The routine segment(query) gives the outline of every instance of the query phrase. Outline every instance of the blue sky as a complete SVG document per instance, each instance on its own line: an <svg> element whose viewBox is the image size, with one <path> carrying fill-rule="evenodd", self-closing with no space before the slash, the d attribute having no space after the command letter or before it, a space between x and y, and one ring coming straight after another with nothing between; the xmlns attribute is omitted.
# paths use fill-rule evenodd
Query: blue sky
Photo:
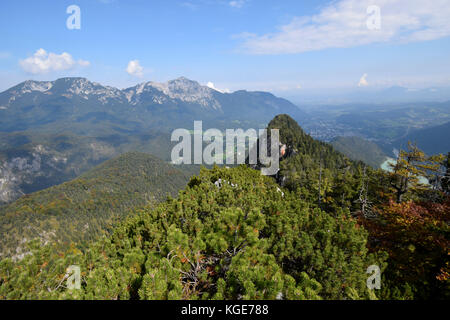
<svg viewBox="0 0 450 320"><path fill-rule="evenodd" d="M82 76L94 81L122 88L146 81L166 81L183 75L204 84L211 82L220 90L265 90L280 94L312 90L332 90L364 87L375 88L399 85L410 87L448 86L450 82L450 0L425 1L419 0L371 0L310 1L290 0L277 1L261 0L165 0L85 0L75 1L51 0L29 1L16 0L0 2L0 91L27 79L50 80L65 76ZM81 29L69 30L65 24L68 17L66 10L71 5L77 5L81 12ZM371 4L380 8L379 25L371 29L367 25L367 19L375 16L366 10Z"/></svg>

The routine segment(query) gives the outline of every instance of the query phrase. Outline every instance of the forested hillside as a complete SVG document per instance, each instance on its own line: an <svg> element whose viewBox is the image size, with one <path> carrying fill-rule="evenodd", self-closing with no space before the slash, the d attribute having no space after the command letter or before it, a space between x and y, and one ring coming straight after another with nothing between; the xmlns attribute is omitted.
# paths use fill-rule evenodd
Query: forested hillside
<svg viewBox="0 0 450 320"><path fill-rule="evenodd" d="M1 315L7 317L6 304L11 304L13 315L22 310L14 300L183 300L172 302L135 303L128 308L109 302L108 310L116 314L115 306L130 317L139 317L136 306L142 305L145 318L182 319L290 319L281 312L307 317L304 307L310 307L314 318L341 306L350 308L345 314L362 317L376 309L393 316L376 301L360 314L349 300L397 300L450 301L450 0L421 1L395 0L322 0L318 1L194 0L156 1L133 0L49 1L0 1L0 299ZM413 313L411 303L393 303ZM84 308L70 308L67 312L88 314ZM438 303L422 310L437 311ZM286 300L326 300L319 303ZM48 309L46 314L65 315Z"/></svg>
<svg viewBox="0 0 450 320"><path fill-rule="evenodd" d="M199 176L192 178L187 189L175 199L171 199L154 209L150 208L140 211L117 228L112 236L100 241L84 253L71 249L61 256L49 248L35 248L34 253L20 261L21 269L15 268L11 261L5 260L0 264L0 297L11 299L22 298L145 299L330 299L367 298L371 296L365 285L365 268L373 263L383 265L384 258L369 254L366 247L367 233L352 220L348 212L341 210L332 215L313 208L290 192L280 192L275 181L250 168L240 168L203 170ZM83 273L81 290L70 291L57 285L63 278L66 267L72 264L79 265ZM220 179L225 183L220 187L214 183ZM23 278L28 280L21 284Z"/></svg>
<svg viewBox="0 0 450 320"><path fill-rule="evenodd" d="M315 140L303 131L301 127L289 115L278 115L269 124L269 128L280 129L280 142L286 146L286 153L280 161L280 170L276 177L280 185L300 194L303 199L322 208L339 208L343 207L356 210L355 202L358 196L358 187L365 165L361 162L352 161L341 153L334 150L330 144ZM355 184L355 189L349 186Z"/></svg>
<svg viewBox="0 0 450 320"><path fill-rule="evenodd" d="M389 173L380 169L375 170L362 162L351 161L325 143L316 141L307 135L292 118L286 115L279 115L268 126L280 129L280 142L287 145L287 153L280 163L280 171L276 178L278 182L314 207L317 207L333 215L343 209L348 210L355 219L369 231L368 246L373 252L389 252L388 266L384 274L385 285L379 297L387 299L434 299L450 297L450 273L448 256L450 245L450 192L449 185L450 173L449 152L445 160L444 155L428 156L414 144L410 144L399 153L399 157ZM420 184L420 178L428 178L429 185Z"/></svg>
<svg viewBox="0 0 450 320"><path fill-rule="evenodd" d="M38 237L44 242L56 242L63 246L75 242L81 245L97 239L102 235L107 234L117 222L127 216L132 208L164 200L167 195L176 195L179 190L184 187L188 179L187 175L155 157L146 154L133 152L124 154L114 159L107 161L72 181L31 194L24 196L15 202L0 208L0 253L3 257L7 256L22 257L25 251L24 242Z"/></svg>

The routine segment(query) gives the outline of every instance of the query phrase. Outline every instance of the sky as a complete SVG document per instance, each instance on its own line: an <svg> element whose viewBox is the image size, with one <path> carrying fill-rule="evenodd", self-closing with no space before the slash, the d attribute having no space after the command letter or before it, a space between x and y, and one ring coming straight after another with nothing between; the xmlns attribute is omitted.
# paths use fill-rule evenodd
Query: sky
<svg viewBox="0 0 450 320"><path fill-rule="evenodd" d="M27 1L20 0L2 0L0 6L0 92L26 80L54 80L61 77L78 76L107 85L123 88L147 81L163 82L183 76L223 91L244 89L269 91L280 94L300 92L399 86L418 88L450 85L450 0L358 0L312 1L290 0L275 1L263 0L54 0Z"/></svg>

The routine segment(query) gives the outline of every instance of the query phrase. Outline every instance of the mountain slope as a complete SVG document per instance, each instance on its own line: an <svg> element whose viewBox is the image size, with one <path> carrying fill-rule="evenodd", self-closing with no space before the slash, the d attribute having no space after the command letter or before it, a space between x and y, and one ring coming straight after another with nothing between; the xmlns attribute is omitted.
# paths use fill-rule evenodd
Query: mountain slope
<svg viewBox="0 0 450 320"><path fill-rule="evenodd" d="M86 137L69 134L42 134L28 131L28 132L0 133L0 204L16 200L19 196L41 190L73 179L97 165L122 153L137 150L157 156L167 161L170 152L170 137L162 133L148 132L142 134L132 135L119 134L100 137Z"/></svg>
<svg viewBox="0 0 450 320"><path fill-rule="evenodd" d="M418 130L414 131L403 137L393 142L392 146L399 149L405 149L409 141L417 143L418 147L426 153L430 155L442 153L443 154L447 154L450 150L450 122L445 123L445 124L428 128Z"/></svg>
<svg viewBox="0 0 450 320"><path fill-rule="evenodd" d="M109 160L72 181L22 197L15 202L0 208L0 255L20 257L23 252L22 246L24 241L39 238L43 241L56 241L63 245L72 242L79 242L83 243L95 239L111 229L117 219L121 219L128 214L130 209L162 200L169 194L173 196L184 186L188 178L185 174L155 157L145 154L133 152L124 154L116 158Z"/></svg>
<svg viewBox="0 0 450 320"><path fill-rule="evenodd" d="M381 149L378 145L373 142L364 139L359 137L354 136L352 137L338 137L331 141L333 148L349 157L350 159L358 161L362 161L370 165L375 168L379 168L382 163L386 160L387 156Z"/></svg>
<svg viewBox="0 0 450 320"><path fill-rule="evenodd" d="M359 196L358 187L354 188L350 186L358 186L365 174L365 164L360 161L354 161L334 149L332 145L314 139L303 131L296 121L287 115L277 115L269 124L268 129L279 129L281 148L285 148L285 153L280 160L280 169L275 178L280 185L296 192L299 197L317 205L321 209L331 213L344 209L356 214L361 209L357 201Z"/></svg>
<svg viewBox="0 0 450 320"><path fill-rule="evenodd" d="M312 208L307 202L288 191L282 192L274 181L247 167L242 166L235 168L216 168L201 171L175 199L170 199L153 208L145 208L119 225L112 235L93 244L84 252L69 250L59 256L55 251L47 247L34 249L33 253L16 264L6 260L0 262L0 299L106 299L119 300L134 299L153 300L166 299L203 300L216 299L220 300L329 299L341 300L373 297L366 285L366 267L372 264L382 265L384 258L367 253L367 232L345 213L339 212L333 215ZM57 284L63 276L68 265L78 265L83 275L83 284L80 290L70 290ZM218 187L215 183L219 178L230 183Z"/></svg>
<svg viewBox="0 0 450 320"><path fill-rule="evenodd" d="M302 167L306 169L314 167L318 168L320 163L322 163L323 168L335 169L352 164L346 156L335 150L333 148L330 144L314 139L303 130L293 118L286 114L282 114L275 117L268 125L268 129L280 129L280 142L286 145L288 157L281 161L287 163L293 161L300 161Z"/></svg>

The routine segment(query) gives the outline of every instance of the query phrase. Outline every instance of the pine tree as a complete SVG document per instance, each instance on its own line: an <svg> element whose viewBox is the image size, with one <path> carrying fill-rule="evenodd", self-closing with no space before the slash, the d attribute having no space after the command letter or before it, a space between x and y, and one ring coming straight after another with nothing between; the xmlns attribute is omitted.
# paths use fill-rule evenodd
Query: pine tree
<svg viewBox="0 0 450 320"><path fill-rule="evenodd" d="M395 164L391 164L392 169L391 178L391 185L395 190L397 203L401 203L404 194L408 192L412 188L419 187L419 177L430 177L434 173L438 171L442 160L442 155L429 157L414 144L408 142L408 151L401 150Z"/></svg>

